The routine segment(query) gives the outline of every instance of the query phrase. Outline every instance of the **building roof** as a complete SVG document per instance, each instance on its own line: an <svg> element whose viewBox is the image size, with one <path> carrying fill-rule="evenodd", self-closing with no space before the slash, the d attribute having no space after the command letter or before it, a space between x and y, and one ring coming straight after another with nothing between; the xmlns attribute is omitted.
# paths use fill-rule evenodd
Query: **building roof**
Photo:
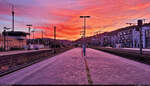
<svg viewBox="0 0 150 86"><path fill-rule="evenodd" d="M28 33L20 31L6 31L5 35L6 34L9 36L22 36L27 37L25 36L29 34ZM4 35L4 31L2 34Z"/></svg>

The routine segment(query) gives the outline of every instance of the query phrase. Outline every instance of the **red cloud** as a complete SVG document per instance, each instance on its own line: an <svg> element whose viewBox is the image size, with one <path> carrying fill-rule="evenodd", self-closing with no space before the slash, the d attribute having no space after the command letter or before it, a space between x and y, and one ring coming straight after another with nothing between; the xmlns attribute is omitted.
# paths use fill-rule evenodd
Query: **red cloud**
<svg viewBox="0 0 150 86"><path fill-rule="evenodd" d="M66 8L65 7L61 8L53 7L56 5L51 6L47 5L48 1L49 0L45 1L46 5L45 7L43 6L35 6L33 5L32 7L24 6L17 6L16 9L16 16L23 17L25 17L31 21L35 27L36 28L42 29L46 31L47 37L53 37L53 28L51 24L53 24L57 26L57 34L58 38L76 39L80 37L80 31L84 30L83 29L83 19L79 19L81 18L78 16L84 15L88 15L92 17L88 19L87 20L87 27L88 25L87 32L87 36L92 35L89 33L92 33L98 30L106 31L110 31L115 30L126 25L127 22L133 22L134 19L137 19L141 17L150 18L150 16L147 15L148 8L150 7L150 1L148 0L101 0L78 0L79 3L77 4L73 4L73 6L75 8L76 5L77 9L75 9L71 8L72 7L71 5L69 6L70 8ZM0 8L0 15L3 14L11 15L10 14L10 13L4 4L0 3L0 6L1 4L2 8ZM42 24L39 26L35 26L37 24ZM104 26L108 26L106 27L104 29ZM28 23L30 22L26 22L24 23ZM43 3L45 2L43 1L42 1ZM37 3L39 2L38 0Z"/></svg>

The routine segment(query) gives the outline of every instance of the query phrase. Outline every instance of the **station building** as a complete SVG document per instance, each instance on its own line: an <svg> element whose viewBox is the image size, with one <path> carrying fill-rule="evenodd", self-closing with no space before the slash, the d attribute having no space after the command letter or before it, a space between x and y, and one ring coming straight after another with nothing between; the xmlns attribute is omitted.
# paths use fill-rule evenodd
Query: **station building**
<svg viewBox="0 0 150 86"><path fill-rule="evenodd" d="M29 34L24 32L18 31L8 31L6 32L4 34L4 32L1 34L0 39L0 47L3 48L4 48L4 36L5 38L5 45L7 50L10 50L12 48L25 48L23 47L27 46L27 40L26 36Z"/></svg>

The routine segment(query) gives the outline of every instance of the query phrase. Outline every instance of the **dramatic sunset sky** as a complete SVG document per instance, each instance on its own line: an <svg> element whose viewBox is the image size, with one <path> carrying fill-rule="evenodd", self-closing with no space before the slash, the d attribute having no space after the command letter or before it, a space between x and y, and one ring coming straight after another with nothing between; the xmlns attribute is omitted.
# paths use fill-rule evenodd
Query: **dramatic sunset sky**
<svg viewBox="0 0 150 86"><path fill-rule="evenodd" d="M88 19L87 20L87 36L93 35L94 31L99 31L106 32L118 29L122 27L129 26L125 23L131 22L136 23L137 19L147 19L146 22L150 22L150 0L0 0L0 31L2 31L4 26L9 27L11 27L11 5L14 4L15 6L15 30L24 31L28 31L26 24L33 24L32 28L36 29L36 37L40 37L40 29L44 30L45 34L44 37L48 37L52 38L53 34L53 26L56 25L57 27L57 38L62 39L66 39L71 40L80 38L80 31L82 31L83 23L83 19L78 18L81 15L88 15L92 17Z"/></svg>

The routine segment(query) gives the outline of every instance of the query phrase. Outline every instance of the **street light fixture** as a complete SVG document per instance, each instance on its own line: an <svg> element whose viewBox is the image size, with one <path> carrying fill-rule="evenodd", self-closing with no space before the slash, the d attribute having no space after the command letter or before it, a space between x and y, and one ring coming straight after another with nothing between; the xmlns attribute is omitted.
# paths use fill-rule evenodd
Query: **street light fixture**
<svg viewBox="0 0 150 86"><path fill-rule="evenodd" d="M80 16L80 18L90 18L90 16Z"/></svg>
<svg viewBox="0 0 150 86"><path fill-rule="evenodd" d="M86 39L85 41L86 31L86 18L90 18L90 16L81 16L79 17L84 19L84 26L83 30L84 28L83 35L83 39L84 41L82 46L83 48L83 53L85 57L86 55L86 41L85 43Z"/></svg>
<svg viewBox="0 0 150 86"><path fill-rule="evenodd" d="M12 28L10 28L4 27L4 30L8 30Z"/></svg>

